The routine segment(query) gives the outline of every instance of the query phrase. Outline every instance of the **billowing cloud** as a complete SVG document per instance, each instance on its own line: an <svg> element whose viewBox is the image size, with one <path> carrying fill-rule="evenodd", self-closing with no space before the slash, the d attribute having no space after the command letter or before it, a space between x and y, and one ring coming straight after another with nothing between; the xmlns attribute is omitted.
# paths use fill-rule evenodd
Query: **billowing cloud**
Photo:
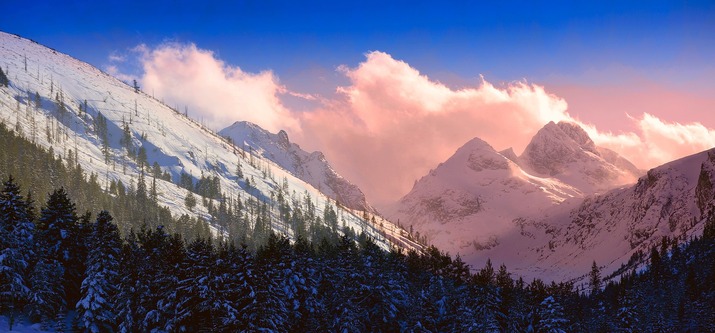
<svg viewBox="0 0 715 333"><path fill-rule="evenodd" d="M599 133L592 127L587 130L597 144L615 150L641 168L651 168L685 156L715 147L715 130L708 128L702 124L697 122L685 124L664 121L648 113L644 113L640 118L629 117L638 128L638 134L631 132L626 134L616 135L608 133Z"/></svg>
<svg viewBox="0 0 715 333"><path fill-rule="evenodd" d="M666 122L646 112L638 118L622 114L622 118L613 121L633 123L635 131L621 131L613 133L583 122L569 112L565 100L546 91L544 87L520 81L499 88L483 79L470 87L455 89L432 80L407 64L381 52L370 52L365 61L354 68L342 67L338 69L350 79L350 86L337 88L342 98L329 102L325 107L302 115L302 141L317 149L322 149L338 170L361 187L375 204L384 204L397 199L408 192L413 182L450 156L462 145L473 137L479 137L488 142L497 150L513 147L517 153L521 152L535 133L549 121L572 121L584 127L597 144L617 151L640 167L646 169L715 146L715 131L699 123L683 124Z"/></svg>
<svg viewBox="0 0 715 333"><path fill-rule="evenodd" d="M370 52L365 61L355 68L339 68L351 81L350 86L337 88L342 98L302 116L303 140L324 151L336 168L361 187L373 202L384 203L395 199L409 191L413 182L452 154L463 144L475 136L482 138L498 149L513 147L519 151L526 146L531 136L548 121L573 120L566 111L567 105L563 99L548 93L541 86L521 82L498 88L482 79L472 87L455 89L431 80L404 62L393 59L388 53Z"/></svg>
<svg viewBox="0 0 715 333"><path fill-rule="evenodd" d="M698 122L682 123L665 121L653 114L629 112L639 116L630 116L622 111L618 120L613 112L608 115L614 119L599 122L599 127L582 121L568 107L566 100L548 91L542 86L524 81L497 86L480 77L472 86L454 88L431 79L406 63L382 52L366 53L366 60L354 67L340 66L337 71L348 80L348 84L338 87L333 97L293 92L282 85L271 71L248 73L226 64L209 51L199 49L193 44L165 44L153 49L141 44L132 51L140 54L143 71L140 81L145 91L182 108L187 104L191 117L202 119L213 128L220 129L238 120L252 121L271 131L286 129L294 140L307 148L323 151L338 172L362 188L370 201L380 206L398 199L409 191L414 182L449 157L463 144L474 137L480 137L498 150L513 147L517 154L523 150L533 135L549 121L573 121L583 126L597 144L615 150L641 168L646 169L715 146L715 131ZM284 105L281 98L287 96L311 102L311 108L297 112ZM677 102L678 98L669 98L670 103L687 109L687 104ZM625 131L623 123L630 123Z"/></svg>
<svg viewBox="0 0 715 333"><path fill-rule="evenodd" d="M168 43L152 49L140 44L134 51L141 53L143 73L140 81L144 91L179 107L183 111L186 106L191 117L202 121L214 129L219 130L237 120L245 120L253 122L270 131L277 131L281 129L296 130L298 125L288 109L281 103L278 95L286 92L285 87L280 84L276 76L270 71L263 71L259 73L247 73L240 68L228 65L216 57L211 51L199 49L193 44L184 44Z"/></svg>

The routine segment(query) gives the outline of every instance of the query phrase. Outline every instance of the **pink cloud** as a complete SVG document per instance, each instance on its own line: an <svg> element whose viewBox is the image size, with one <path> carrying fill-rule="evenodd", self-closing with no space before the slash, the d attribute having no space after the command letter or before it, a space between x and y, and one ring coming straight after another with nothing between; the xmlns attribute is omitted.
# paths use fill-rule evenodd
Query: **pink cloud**
<svg viewBox="0 0 715 333"><path fill-rule="evenodd" d="M271 70L254 74L226 64L210 51L197 48L194 44L172 44L163 44L153 50L141 44L134 50L142 54L143 75L141 79L143 90L178 107L183 110L186 105L191 117L201 119L212 128L219 130L237 120L249 120L271 131L277 131L281 129L294 130L298 127L289 110L283 106L278 96L286 91Z"/></svg>
<svg viewBox="0 0 715 333"><path fill-rule="evenodd" d="M594 128L590 128L589 133L597 144L615 150L641 168L651 168L691 154L715 147L715 129L710 129L698 122L684 124L676 122L667 122L648 113L644 113L640 118L630 117L637 127L638 134L633 132L617 135L609 133L597 133Z"/></svg>
<svg viewBox="0 0 715 333"><path fill-rule="evenodd" d="M366 60L353 69L343 66L338 69L350 79L350 85L337 88L341 97L312 112L303 114L301 118L302 134L301 141L316 149L323 150L339 172L359 185L378 206L398 199L409 191L413 182L453 154L455 150L473 137L479 137L488 142L497 150L513 147L517 153L521 152L535 133L549 121L573 121L586 129L597 144L613 149L645 169L715 146L715 131L697 122L686 124L666 122L651 114L643 113L641 117L630 117L621 108L599 127L582 121L567 110L568 106L564 99L549 92L539 85L519 81L500 89L483 79L470 87L454 89L432 80L407 64L381 52L371 52L366 55ZM621 124L631 124L631 130L621 130Z"/></svg>
<svg viewBox="0 0 715 333"><path fill-rule="evenodd" d="M364 61L355 67L340 66L336 72L348 79L348 84L336 88L335 97L293 92L285 87L271 71L248 73L226 64L210 51L199 49L195 45L165 44L153 49L142 44L133 50L141 55L144 73L140 79L144 90L181 108L188 104L190 115L200 117L213 128L220 129L238 120L248 120L274 132L285 128L294 140L309 149L322 150L338 172L362 188L371 202L380 206L396 200L409 191L414 181L445 160L471 138L480 137L498 150L513 147L518 154L524 149L533 135L549 121L574 121L584 127L597 144L617 151L641 168L649 168L715 146L715 131L699 121L671 122L662 119L673 119L673 111L694 109L693 104L672 91L641 85L629 95L623 89L604 83L590 90L567 85L556 85L558 94L539 85L523 81L498 87L483 79L458 90L431 79L406 63L382 52L369 52ZM281 96L291 96L320 104L315 110L293 111L281 102ZM707 99L698 99L700 116L715 105ZM646 113L638 106L653 105L655 113ZM576 106L570 108L563 96L572 97Z"/></svg>
<svg viewBox="0 0 715 333"><path fill-rule="evenodd" d="M497 88L483 80L468 88L454 89L432 80L407 64L381 52L370 52L365 61L355 68L339 68L351 81L350 86L338 88L341 98L320 109L302 115L301 122L303 130L301 140L324 151L333 164L349 179L361 186L371 200L377 204L389 202L408 192L413 182L452 154L461 145L476 136L488 141L497 149L512 147L522 151L531 136L548 121L573 120L566 111L567 105L564 100L545 91L543 87L523 82L512 84L505 88Z"/></svg>

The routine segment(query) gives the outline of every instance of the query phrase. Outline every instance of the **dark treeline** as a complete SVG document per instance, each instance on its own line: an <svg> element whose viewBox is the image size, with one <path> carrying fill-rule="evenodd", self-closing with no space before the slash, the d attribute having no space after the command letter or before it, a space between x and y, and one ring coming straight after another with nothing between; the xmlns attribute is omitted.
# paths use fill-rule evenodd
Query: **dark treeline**
<svg viewBox="0 0 715 333"><path fill-rule="evenodd" d="M703 235L683 242L677 239L663 238L660 245L652 247L646 259L647 267L638 271L634 268L622 275L618 282L609 282L604 289L591 294L588 300L590 312L584 314L584 325L589 331L610 332L618 328L627 332L715 332L715 215L712 211L706 220ZM637 255L630 262L638 262Z"/></svg>
<svg viewBox="0 0 715 333"><path fill-rule="evenodd" d="M474 275L464 263L429 247L424 253L384 252L363 235L356 241L343 235L337 242L323 241L315 245L301 238L291 244L287 238L270 234L268 242L256 251L200 237L186 243L179 234L169 235L163 227L142 228L122 238L108 211L100 212L95 219L76 216L75 207L63 189L53 191L40 213L26 201L14 180L8 179L0 193L0 250L0 311L12 321L21 315L61 331L96 332L232 332L236 331L319 332L413 331L422 332L597 332L632 331L636 332L713 331L715 240L715 219L710 219L703 236L678 246L667 240L651 253L650 266L639 273L634 272L600 290L597 274L592 282L597 291L588 296L575 292L571 284L515 281L503 265L496 271L490 263ZM73 313L72 325L66 325L65 315Z"/></svg>
<svg viewBox="0 0 715 333"><path fill-rule="evenodd" d="M522 280L513 281L503 265L497 272L489 265L476 274L471 274L467 265L432 248L423 253L385 252L363 235L357 241L345 235L336 241L324 240L316 245L300 238L291 244L287 238L270 234L267 243L254 252L247 248L201 238L186 243L179 234L169 235L163 227L139 229L122 238L110 214L103 210L91 221L88 214L79 218L64 188L54 191L39 214L21 194L21 188L10 178L4 183L0 198L0 241L3 249L0 279L2 283L0 311L13 321L21 315L61 331L113 332L288 331L300 332L321 331L359 332L370 331L520 331L566 328L571 314L560 305L573 303L580 298L567 283L546 285L538 280L526 286ZM65 315L75 313L71 327L66 327Z"/></svg>

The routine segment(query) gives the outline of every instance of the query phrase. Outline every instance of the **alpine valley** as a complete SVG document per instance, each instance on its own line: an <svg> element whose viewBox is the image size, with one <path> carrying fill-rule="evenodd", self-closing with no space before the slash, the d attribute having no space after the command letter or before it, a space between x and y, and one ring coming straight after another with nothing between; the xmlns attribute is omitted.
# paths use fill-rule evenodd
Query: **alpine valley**
<svg viewBox="0 0 715 333"><path fill-rule="evenodd" d="M519 155L511 148L498 150L477 136L463 145L449 158L416 182L410 192L393 204L375 209L361 189L339 174L321 151L306 152L282 130L274 133L241 119L216 133L191 117L188 110L167 103L86 63L22 37L0 31L0 177L0 330L40 331L123 332L552 332L715 331L715 288L715 148L688 156L645 171L612 150L597 146L584 129L572 122L545 123Z"/></svg>

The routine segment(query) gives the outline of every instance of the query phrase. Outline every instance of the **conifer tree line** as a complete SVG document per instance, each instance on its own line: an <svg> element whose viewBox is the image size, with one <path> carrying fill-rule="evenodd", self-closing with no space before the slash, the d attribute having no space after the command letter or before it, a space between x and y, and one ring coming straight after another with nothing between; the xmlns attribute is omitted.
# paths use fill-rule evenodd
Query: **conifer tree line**
<svg viewBox="0 0 715 333"><path fill-rule="evenodd" d="M593 291L587 295L576 292L571 283L514 280L503 264L496 271L491 262L474 274L465 263L431 247L422 252L383 251L362 233L356 240L344 234L335 241L310 242L301 236L294 242L270 232L267 242L254 251L245 246L200 237L190 241L177 234L170 235L163 226L143 227L122 237L109 211L79 216L64 187L53 191L39 212L23 194L13 177L4 181L0 195L0 312L11 325L21 317L64 332L231 332L254 331L299 332L636 332L706 332L715 330L715 215L708 219L703 236L681 243L668 239L652 249L647 268L624 275L619 282L609 282L603 290L597 288L602 282L598 273L591 274Z"/></svg>

